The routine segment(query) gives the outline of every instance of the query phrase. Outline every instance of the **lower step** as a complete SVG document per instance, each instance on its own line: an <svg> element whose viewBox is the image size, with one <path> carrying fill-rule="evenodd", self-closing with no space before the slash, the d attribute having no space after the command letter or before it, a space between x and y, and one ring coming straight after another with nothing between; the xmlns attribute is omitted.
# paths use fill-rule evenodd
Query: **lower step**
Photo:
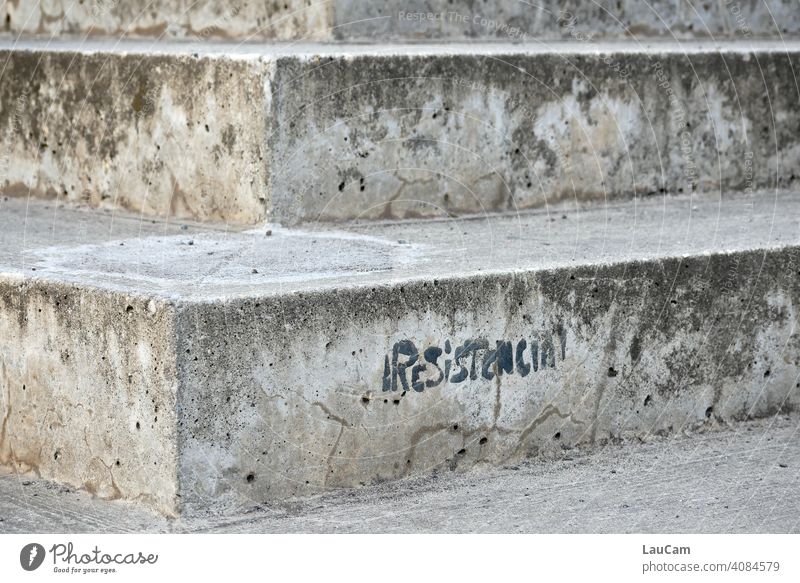
<svg viewBox="0 0 800 583"><path fill-rule="evenodd" d="M9 146L0 154L0 195L31 196L126 209L146 214L255 225L268 220L286 225L347 220L429 218L539 208L561 201L629 200L634 195L729 193L800 188L800 115L795 71L800 70L800 42L761 41L619 43L575 40L556 44L464 43L385 46L306 44L292 45L120 42L0 42L0 132Z"/></svg>
<svg viewBox="0 0 800 583"><path fill-rule="evenodd" d="M157 224L132 217L7 200L2 206L0 324L0 463L87 489L103 497L138 500L169 516L193 510L233 511L271 500L480 465L498 465L575 446L672 433L710 422L743 419L789 410L800 404L798 315L800 256L797 237L800 198L791 192L726 199L670 199L591 210L567 210L463 220L372 224L340 230L219 231L204 227Z"/></svg>

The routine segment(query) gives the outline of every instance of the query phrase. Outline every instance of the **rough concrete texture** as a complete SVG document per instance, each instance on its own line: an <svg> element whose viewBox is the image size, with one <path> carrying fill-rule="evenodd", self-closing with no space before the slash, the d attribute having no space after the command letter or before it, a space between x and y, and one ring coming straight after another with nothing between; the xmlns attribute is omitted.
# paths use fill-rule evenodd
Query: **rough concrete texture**
<svg viewBox="0 0 800 583"><path fill-rule="evenodd" d="M538 207L561 199L602 200L661 193L746 191L794 184L800 159L798 89L794 71L800 70L799 54L791 45L691 44L653 44L646 48L628 44L581 43L555 46L441 49L423 54L357 55L319 60L281 59L276 68L274 109L276 118L272 169L273 219L282 222L368 218L442 217L452 213L502 211Z"/></svg>
<svg viewBox="0 0 800 583"><path fill-rule="evenodd" d="M298 39L321 40L330 38L333 2L325 0L275 0L263 1L241 0L96 0L81 2L66 0L9 0L0 7L0 15L5 23L4 32L16 34L56 36L60 35L119 36L188 39L207 39L212 38L245 40L254 39L285 40Z"/></svg>
<svg viewBox="0 0 800 583"><path fill-rule="evenodd" d="M46 47L41 41L5 46L0 93L0 126L7 152L0 160L0 191L12 195L34 195L118 206L150 214L254 224L266 218L285 225L322 220L431 217L533 208L564 199L586 201L694 191L743 192L796 186L800 151L800 93L795 77L800 46L796 42L601 44L590 41L547 45L420 45L384 48L331 45L233 45L66 43Z"/></svg>
<svg viewBox="0 0 800 583"><path fill-rule="evenodd" d="M269 84L270 66L256 59L200 58L188 53L144 56L120 51L111 53L95 52L34 51L26 50L3 51L0 57L0 130L3 136L3 157L0 161L0 187L5 194L53 198L134 209L150 214L251 222L263 219L267 208L266 173L263 144L269 122L264 83Z"/></svg>
<svg viewBox="0 0 800 583"><path fill-rule="evenodd" d="M291 502L267 504L248 513L220 516L184 516L174 520L162 519L122 501L105 502L57 484L18 475L0 476L0 533L188 532L253 533L461 533L465 532L590 533L791 533L800 532L800 506L797 496L800 462L797 416L776 416L722 428L712 423L700 433L687 432L670 438L656 437L589 450L582 448L563 451L554 459L533 459L502 468L483 468L460 474L442 472L426 478L414 478L348 491L338 491Z"/></svg>
<svg viewBox="0 0 800 583"><path fill-rule="evenodd" d="M0 464L77 486L103 498L136 500L171 515L177 506L176 467L177 454L175 341L171 310L161 302L49 282L4 278L0 287L0 381L2 392L2 418L0 422Z"/></svg>
<svg viewBox="0 0 800 583"><path fill-rule="evenodd" d="M158 298L122 292L113 294L98 288L58 282L54 277L38 278L35 267L27 265L26 250L30 247L83 242L90 236L137 236L151 229L153 233L180 232L179 228L121 219L97 213L71 213L64 222L56 221L56 209L41 205L10 205L0 204L2 228L0 239L4 257L0 293L0 383L2 414L0 418L0 463L87 490L103 498L137 500L168 515L174 515L177 507L176 464L177 460L175 338L172 306ZM37 220L26 220L29 210Z"/></svg>
<svg viewBox="0 0 800 583"><path fill-rule="evenodd" d="M613 38L666 36L679 38L776 36L797 33L800 29L800 17L792 0L729 0L712 2L697 0L602 0L590 2L575 0L495 0L491 2L476 0L384 0L377 2L358 0L285 0L268 2L207 0L98 0L83 2L60 0L10 0L0 6L1 30L7 34L68 35L95 35L186 39L191 38L295 40L305 39L332 40L498 39L515 41L566 38L576 34L589 34L598 38Z"/></svg>
<svg viewBox="0 0 800 583"><path fill-rule="evenodd" d="M592 446L791 410L799 404L797 312L800 260L797 238L800 200L791 192L757 196L670 198L585 210L579 207L459 220L352 225L346 229L225 231L190 224L183 228L110 213L43 206L41 202L10 199L3 203L4 243L0 250L5 292L0 350L4 372L2 452L28 450L20 469L37 468L41 476L90 487L101 496L136 498L164 513L207 511L237 512L272 500L444 471L507 465L529 456L552 456L576 446ZM117 474L115 460L138 469L159 457L154 474ZM63 469L55 453L88 463ZM55 433L29 430L53 422ZM135 444L122 454L117 443ZM95 457L108 472L96 472Z"/></svg>
<svg viewBox="0 0 800 583"><path fill-rule="evenodd" d="M340 0L333 9L336 26L333 33L336 38L409 40L422 39L495 39L521 42L536 39L572 38L579 35L589 35L595 38L637 38L660 37L679 38L777 36L800 32L800 15L792 0L728 0L711 2L698 0L594 0L590 2L583 0L496 0L489 2L478 0L385 0L381 2L365 2L358 0Z"/></svg>

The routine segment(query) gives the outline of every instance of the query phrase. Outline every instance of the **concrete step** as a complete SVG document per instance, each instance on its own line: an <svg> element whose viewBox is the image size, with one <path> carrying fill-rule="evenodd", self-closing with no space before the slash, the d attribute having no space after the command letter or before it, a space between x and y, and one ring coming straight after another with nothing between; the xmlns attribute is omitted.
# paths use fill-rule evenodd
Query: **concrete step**
<svg viewBox="0 0 800 583"><path fill-rule="evenodd" d="M234 515L192 515L169 521L123 501L107 502L53 482L0 472L0 533L135 533L158 532L219 533L590 533L800 533L800 500L794 495L800 485L799 416L778 416L682 434L593 449L576 448L562 453L554 460L530 459L504 468L484 468L458 474L445 473L374 485L351 491L337 491L286 503L271 503Z"/></svg>
<svg viewBox="0 0 800 583"><path fill-rule="evenodd" d="M261 228L250 231L143 219L139 216L8 199L2 202L0 238L0 463L87 490L101 497L135 500L168 515L207 510L230 514L268 501L440 472L507 465L529 456L552 457L579 445L595 446L787 412L800 404L798 314L800 197L792 191L758 195L660 198L592 209L570 208L437 221L391 222L307 229Z"/></svg>
<svg viewBox="0 0 800 583"><path fill-rule="evenodd" d="M356 0L258 2L211 0L189 1L181 0L100 0L89 2L19 0L0 5L0 14L6 34L71 35L96 35L163 38L306 40L350 40L371 41L437 39L486 39L515 40L568 38L580 35L610 38L642 38L664 36L672 38L780 36L800 33L800 20L794 0L726 0L722 2L659 0L601 0L590 2L575 0L538 0L534 3L509 0L482 2L475 0L383 0L379 3Z"/></svg>
<svg viewBox="0 0 800 583"><path fill-rule="evenodd" d="M116 206L155 215L250 224L268 220L288 225L324 220L433 217L534 208L565 200L586 202L690 192L731 193L797 187L800 162L800 95L794 73L800 69L800 42L611 43L424 45L381 48L357 46L109 43L6 43L1 51L0 126L7 152L0 166L0 187L4 195L29 195Z"/></svg>

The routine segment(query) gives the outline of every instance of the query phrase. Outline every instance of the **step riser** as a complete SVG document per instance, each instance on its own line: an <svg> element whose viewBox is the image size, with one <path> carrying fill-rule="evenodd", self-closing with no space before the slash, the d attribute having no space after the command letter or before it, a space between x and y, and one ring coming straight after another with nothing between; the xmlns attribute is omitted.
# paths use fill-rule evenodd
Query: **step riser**
<svg viewBox="0 0 800 583"><path fill-rule="evenodd" d="M325 40L331 38L331 2L314 2L310 8L305 0L286 0L280 3L203 1L187 3L179 0L162 0L155 2L148 0L102 0L66 6L55 6L44 9L40 2L21 1L16 5L7 2L0 9L0 15L7 24L5 31L17 34L80 36L121 36L169 39L288 40Z"/></svg>
<svg viewBox="0 0 800 583"><path fill-rule="evenodd" d="M341 289L334 292L188 306L178 312L179 397L180 489L184 507L240 506L332 488L356 486L441 470L508 464L523 457L572 446L675 433L707 423L762 416L800 405L797 321L799 251L791 249L547 271L536 274L499 275L393 287ZM472 356L463 359L466 369L450 364L449 381L436 384L439 374L429 363L425 371L393 366L415 360L411 353L437 347L443 351L436 361L443 371L459 346L475 339L510 342L509 351L484 369L488 352L478 352L474 380L470 375ZM532 369L534 340L538 342L539 370ZM401 375L409 385L404 394Z"/></svg>
<svg viewBox="0 0 800 583"><path fill-rule="evenodd" d="M0 300L0 464L94 491L102 497L134 499L164 513L245 506L323 490L485 464L504 465L528 455L574 446L678 432L686 427L763 415L799 406L797 304L800 293L800 249L771 247L795 237L796 196L733 200L731 206L700 199L574 213L554 225L543 213L462 222L463 234L446 221L374 227L348 232L276 232L271 236L168 227L130 217L48 207L33 200L3 203L8 228L0 232ZM462 364L453 362L466 346L471 348ZM666 253L693 255L687 259L664 259ZM434 361L448 376L441 382Z"/></svg>
<svg viewBox="0 0 800 583"><path fill-rule="evenodd" d="M390 0L377 3L349 0L310 3L300 0L272 3L215 1L186 3L173 0L164 0L155 3L145 0L119 2L112 0L72 4L52 3L43 8L41 2L23 0L15 3L7 2L0 6L0 31L16 34L65 35L96 35L162 38L215 38L241 40L361 40L372 41L434 39L477 39L520 40L569 38L577 33L609 38L676 36L680 38L775 36L800 32L800 17L792 0L776 0L708 2L676 2L672 0L651 0L647 5L637 0L587 2L555 0L540 0L534 4L512 0L479 3L469 0L441 3L424 0Z"/></svg>
<svg viewBox="0 0 800 583"><path fill-rule="evenodd" d="M56 284L4 279L0 286L0 463L21 472L34 472L39 476L82 488L103 498L136 500L170 516L178 511L176 472L178 445L176 437L176 375L174 345L173 312L161 302Z"/></svg>
<svg viewBox="0 0 800 583"><path fill-rule="evenodd" d="M598 55L539 54L502 56L366 57L309 64L290 59L279 61L274 85L276 126L271 177L274 220L290 224L304 221L445 216L449 213L480 213L540 207L559 201L601 201L643 195L771 189L796 181L793 171L800 163L800 114L793 70L800 70L798 54L727 52L684 55L654 51L650 53ZM752 82L760 67L767 82Z"/></svg>
<svg viewBox="0 0 800 583"><path fill-rule="evenodd" d="M89 53L13 53L1 90L0 130L10 137L2 194L32 194L122 207L146 213L251 224L267 219L287 224L323 220L424 217L536 207L561 200L590 201L695 191L751 191L793 186L800 157L800 115L794 71L800 70L798 52L758 51L690 52L689 58L676 51L624 52L598 56L574 48L572 53L331 56L322 58L261 56L207 57Z"/></svg>
<svg viewBox="0 0 800 583"><path fill-rule="evenodd" d="M0 61L7 62L0 91L0 124L7 146L0 161L0 182L3 194L42 197L130 209L153 215L191 217L196 219L254 223L264 219L268 208L264 143L268 123L264 84L270 81L270 65L254 59L198 59L189 55L147 56L96 53L38 52L4 52L0 53Z"/></svg>

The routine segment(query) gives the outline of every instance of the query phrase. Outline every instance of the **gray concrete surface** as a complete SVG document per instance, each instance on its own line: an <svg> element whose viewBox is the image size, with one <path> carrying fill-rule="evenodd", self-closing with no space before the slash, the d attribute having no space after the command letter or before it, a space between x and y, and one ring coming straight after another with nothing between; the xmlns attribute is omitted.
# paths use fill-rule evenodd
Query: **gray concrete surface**
<svg viewBox="0 0 800 583"><path fill-rule="evenodd" d="M711 2L696 0L648 0L599 0L590 2L579 0L495 0L491 2L476 0L384 0L380 2L363 2L359 0L340 0L333 8L334 38L373 40L462 39L466 38L520 41L543 39L571 38L579 35L597 38L641 38L659 37L682 38L775 36L796 34L800 29L800 21L795 5L789 0L762 0Z"/></svg>
<svg viewBox="0 0 800 583"><path fill-rule="evenodd" d="M268 224L252 229L202 223L158 219L120 211L90 209L69 204L14 198L0 199L0 264L3 274L20 281L54 281L162 299L199 302L268 297L355 288L366 289L437 280L470 281L475 278L520 272L606 266L686 256L706 257L723 252L778 250L796 245L800 223L800 200L793 190L744 195L658 196L596 206L564 202L536 210L422 221L355 221L337 224L321 223L290 229Z"/></svg>
<svg viewBox="0 0 800 583"><path fill-rule="evenodd" d="M120 36L188 39L207 39L211 38L272 40L313 39L323 40L331 38L332 9L333 3L329 1L285 0L278 2L254 2L242 0L202 0L189 2L182 0L96 0L84 2L16 0L0 5L0 16L3 20L5 34L55 36Z"/></svg>
<svg viewBox="0 0 800 583"><path fill-rule="evenodd" d="M264 502L449 470L501 466L574 447L662 435L792 410L800 404L797 320L800 201L794 192L744 196L663 198L600 208L562 207L535 212L439 221L352 224L344 228L226 230L197 225L162 224L140 217L10 199L2 201L0 356L3 412L0 439L1 462L113 498L134 499L169 515L205 511L234 514Z"/></svg>
<svg viewBox="0 0 800 583"><path fill-rule="evenodd" d="M800 475L799 418L794 415L774 417L667 438L657 437L590 450L572 449L548 459L530 460L505 468L474 470L460 475L445 471L430 478L412 478L356 490L339 491L315 497L253 508L250 512L232 516L193 516L170 521L153 515L127 502L105 502L82 492L26 476L8 475L0 476L0 533L163 532L291 533L481 532L578 533L791 533L800 532Z"/></svg>
<svg viewBox="0 0 800 583"><path fill-rule="evenodd" d="M477 39L524 40L534 38L561 38L577 32L603 38L674 36L680 38L734 36L745 38L753 36L796 34L800 28L800 20L792 0L728 0L721 2L658 0L602 0L584 3L578 0L496 0L489 2L474 0L382 0L378 3L359 0L286 0L279 2L255 2L240 0L201 0L189 2L181 0L96 0L89 2L14 0L0 5L0 34L33 34L45 36L92 35L190 39L197 38L293 40L304 39L331 40L338 39L371 41L435 39Z"/></svg>
<svg viewBox="0 0 800 583"><path fill-rule="evenodd" d="M598 201L694 192L746 192L797 187L800 156L797 71L800 67L797 41L656 42L634 43L576 40L560 43L429 44L392 46L314 44L282 45L86 41L82 42L8 41L0 45L0 131L5 149L0 160L0 193L67 200L128 209L154 215L255 225L266 219L288 225L353 219L400 219L538 208L561 200Z"/></svg>

